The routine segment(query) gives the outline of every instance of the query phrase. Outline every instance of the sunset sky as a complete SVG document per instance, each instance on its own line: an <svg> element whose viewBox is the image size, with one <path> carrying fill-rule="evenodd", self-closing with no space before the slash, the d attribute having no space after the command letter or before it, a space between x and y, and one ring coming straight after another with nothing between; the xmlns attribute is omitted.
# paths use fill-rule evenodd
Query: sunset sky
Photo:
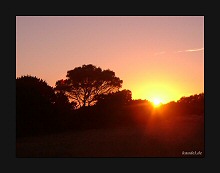
<svg viewBox="0 0 220 173"><path fill-rule="evenodd" d="M165 103L178 100L183 96L187 96L204 92L204 16L141 16L59 16L16 16L16 77L27 75L35 76L44 80L50 85L54 87L57 80L66 78L67 71L84 64L92 64L103 69L109 69L115 72L117 77L123 80L122 89L127 89L132 90L132 99L146 99L151 101L156 98Z"/></svg>

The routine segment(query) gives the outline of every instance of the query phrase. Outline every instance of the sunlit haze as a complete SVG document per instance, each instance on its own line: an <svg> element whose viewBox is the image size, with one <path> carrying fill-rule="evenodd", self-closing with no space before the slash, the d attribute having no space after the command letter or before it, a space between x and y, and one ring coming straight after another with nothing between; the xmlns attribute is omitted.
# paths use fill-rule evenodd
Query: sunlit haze
<svg viewBox="0 0 220 173"><path fill-rule="evenodd" d="M84 64L92 64L103 69L109 69L115 72L116 76L123 80L122 89L129 89L132 93L132 99L146 99L152 101L156 98L163 103L179 100L183 96L187 96L204 92L204 16L192 16L180 17L170 16L166 17L152 16L83 16L46 16L35 16L31 17L27 16L16 16L16 78L25 75L29 75L36 76L46 81L49 85L54 87L57 80L66 78L67 71Z"/></svg>
<svg viewBox="0 0 220 173"><path fill-rule="evenodd" d="M155 107L156 107L163 103L161 99L157 98L155 98L152 100Z"/></svg>

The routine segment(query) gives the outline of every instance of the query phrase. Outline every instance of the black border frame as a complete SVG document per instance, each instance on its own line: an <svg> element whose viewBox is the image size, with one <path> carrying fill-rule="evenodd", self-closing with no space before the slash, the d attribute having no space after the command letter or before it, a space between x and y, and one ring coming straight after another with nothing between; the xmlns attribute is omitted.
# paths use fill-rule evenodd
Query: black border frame
<svg viewBox="0 0 220 173"><path fill-rule="evenodd" d="M48 9L54 8L53 4L46 5L42 4L27 4L23 4L18 1L19 5L15 4L16 11L9 15L9 20L6 22L10 28L5 32L9 31L10 45L9 58L4 58L4 60L8 66L5 66L3 74L8 74L2 78L8 84L3 86L4 101L4 114L2 115L4 119L3 124L6 132L4 139L3 154L4 158L3 167L7 166L6 162L11 165L6 169L8 170L15 169L23 172L32 170L41 171L53 171L58 170L62 171L67 169L70 170L76 170L80 169L82 172L85 168L90 171L95 168L96 171L103 170L120 171L124 171L128 170L137 172L139 170L149 171L150 168L153 171L159 170L165 171L165 169L176 172L181 170L186 171L198 171L203 170L208 160L211 164L213 162L209 160L215 156L218 148L210 147L211 135L210 128L215 136L218 125L212 125L213 119L209 118L215 113L210 113L211 101L209 91L210 85L207 83L212 80L206 76L208 76L207 71L211 70L210 61L207 57L207 51L210 54L207 43L212 41L207 38L207 34L205 34L205 57L204 61L205 67L205 141L205 158L152 158L106 158L72 158L68 159L62 158L48 158L41 160L38 158L30 159L32 158L16 158L15 145L16 141L15 136L15 127L16 105L15 95L16 63L16 16L48 15L81 16L100 16L111 15L116 16L120 15L125 16L164 16L168 15L175 16L205 16L205 33L210 32L208 25L211 17L203 12L204 7L200 7L203 2L197 2L201 5L197 4L193 5L192 2L181 2L177 2L177 4L169 4L166 2L160 3L161 10L154 12L152 8L144 3L142 8L134 6L136 5L130 2L131 10L122 5L120 7L116 4L105 4L111 9L111 5L115 5L116 10L102 8L99 12L91 10L91 6L87 4L90 10L85 9L79 12L77 7L70 5L69 7L62 9L62 3L61 6L62 12L59 11L60 1L57 5L57 12L56 10L48 12ZM175 9L171 13L164 9L168 6ZM177 7L182 5L181 9L173 7L176 5ZM159 4L155 4L154 8L157 9ZM43 6L44 11L39 12L39 8L41 11ZM124 9L123 13L119 8ZM32 10L33 5L36 10ZM105 169L99 169L103 167ZM30 5L31 8L27 7ZM99 6L95 8L100 8ZM26 10L21 10L23 8Z"/></svg>

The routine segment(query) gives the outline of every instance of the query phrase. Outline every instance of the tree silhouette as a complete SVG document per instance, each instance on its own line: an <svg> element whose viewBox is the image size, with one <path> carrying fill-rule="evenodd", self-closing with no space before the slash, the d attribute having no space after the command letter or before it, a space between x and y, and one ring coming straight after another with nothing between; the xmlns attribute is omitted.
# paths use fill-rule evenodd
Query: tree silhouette
<svg viewBox="0 0 220 173"><path fill-rule="evenodd" d="M53 104L54 104L56 100L56 96L52 87L48 85L45 81L36 77L28 76L23 76L16 79L16 121L17 135L19 136L24 135L28 133L32 134L37 133L41 130L43 130L45 126L49 127L53 116L54 116L54 108Z"/></svg>
<svg viewBox="0 0 220 173"><path fill-rule="evenodd" d="M203 115L204 113L204 93L199 93L201 94L195 94L188 97L184 97L186 96L179 98L181 99L177 101L177 102L179 106L182 110L183 112L193 114Z"/></svg>
<svg viewBox="0 0 220 173"><path fill-rule="evenodd" d="M109 70L103 70L99 67L97 67L91 64L87 65L82 65L81 67L77 67L72 70L68 71L66 77L68 78L65 80L58 80L56 83L56 88L55 86L56 91L60 92L64 92L69 98L71 100L72 100L77 103L77 108L82 107L94 105L97 101L98 96L102 94L107 94L111 93L116 92L121 88L123 81L116 77L114 72L108 69Z"/></svg>
<svg viewBox="0 0 220 173"><path fill-rule="evenodd" d="M31 135L50 132L61 129L61 124L70 113L71 115L71 111L74 106L74 103L70 103L67 97L62 93L55 93L54 89L50 86L43 80L39 78L31 76L23 76L16 79L16 131L18 137Z"/></svg>
<svg viewBox="0 0 220 173"><path fill-rule="evenodd" d="M61 110L65 110L66 111L71 110L75 108L76 104L77 103L73 102L70 103L68 98L63 92L60 92L56 93L56 98L54 106L61 109Z"/></svg>
<svg viewBox="0 0 220 173"><path fill-rule="evenodd" d="M107 94L108 95L103 94L98 97L97 105L103 105L120 106L126 105L130 102L132 101L132 94L130 90L125 90L124 88L124 90L113 93Z"/></svg>

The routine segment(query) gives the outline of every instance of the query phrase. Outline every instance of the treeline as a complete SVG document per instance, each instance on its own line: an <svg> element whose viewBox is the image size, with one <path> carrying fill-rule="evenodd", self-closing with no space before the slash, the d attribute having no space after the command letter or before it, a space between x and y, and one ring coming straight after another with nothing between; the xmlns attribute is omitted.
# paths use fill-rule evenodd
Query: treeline
<svg viewBox="0 0 220 173"><path fill-rule="evenodd" d="M57 92L56 89L50 86L44 81L36 77L30 76L23 76L16 79L16 131L17 137L42 134L49 133L59 132L67 130L78 130L83 129L94 128L107 127L115 123L114 120L120 121L120 115L115 115L120 113L120 108L126 105L132 100L131 91L127 90L118 91L107 95L102 94L96 97L96 104L92 106L85 106L77 109L75 102L70 102L69 98L62 92ZM115 110L118 110L117 114Z"/></svg>
<svg viewBox="0 0 220 173"><path fill-rule="evenodd" d="M204 108L205 104L204 97L204 93L199 93L201 94L196 94L186 97L182 97L176 102L173 101L165 105L161 108L167 113L178 115L204 115Z"/></svg>
<svg viewBox="0 0 220 173"><path fill-rule="evenodd" d="M100 128L110 128L122 126L138 127L154 110L153 104L146 100L132 100L132 94L130 90L114 90L114 92L105 93L103 89L103 93L95 95L88 95L92 92L96 93L93 89L100 87L105 89L110 86L110 82L104 82L104 84L92 81L90 81L92 85L89 85L89 81L87 77L86 83L83 83L75 85L75 89L79 89L84 85L86 92L82 94L82 99L77 104L63 89L59 90L48 85L44 80L31 76L23 76L16 79L16 133L17 137L21 137L33 135L40 135L50 133L55 133L70 130L80 130ZM169 115L192 115L190 114L204 115L204 93L202 93L186 97L182 97L179 101L166 104L161 106L162 113ZM115 74L105 71L105 74L102 80L111 78ZM114 77L114 89L122 83L122 81ZM71 92L70 88L66 88L66 91ZM63 85L64 83L60 81L59 86ZM66 81L66 87L69 82Z"/></svg>

